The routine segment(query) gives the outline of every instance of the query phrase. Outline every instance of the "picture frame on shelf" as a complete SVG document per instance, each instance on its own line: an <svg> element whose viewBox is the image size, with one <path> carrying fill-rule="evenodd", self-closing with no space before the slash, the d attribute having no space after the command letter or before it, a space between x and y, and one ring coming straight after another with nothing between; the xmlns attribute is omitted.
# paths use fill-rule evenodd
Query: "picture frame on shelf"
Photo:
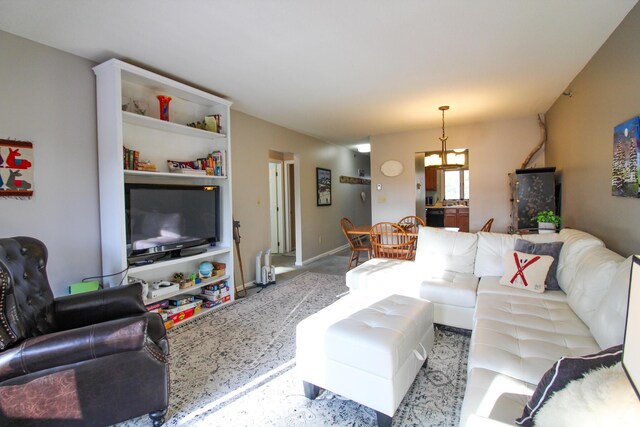
<svg viewBox="0 0 640 427"><path fill-rule="evenodd" d="M331 185L331 170L317 167L316 170L317 201L317 206L330 206L332 202L331 198L332 194Z"/></svg>

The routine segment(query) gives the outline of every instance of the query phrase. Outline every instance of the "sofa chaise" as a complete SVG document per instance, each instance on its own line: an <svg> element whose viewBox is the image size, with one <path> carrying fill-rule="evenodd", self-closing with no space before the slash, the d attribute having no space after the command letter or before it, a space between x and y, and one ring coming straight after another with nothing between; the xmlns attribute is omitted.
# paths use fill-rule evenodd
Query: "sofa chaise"
<svg viewBox="0 0 640 427"><path fill-rule="evenodd" d="M607 249L601 240L587 233L571 229L562 229L559 233L519 235L483 232L473 233L458 233L430 227L420 227L415 261L372 259L349 271L345 279L352 294L399 294L430 300L434 306L434 323L472 330L466 390L461 413L460 425L487 424L498 421L513 425L544 374L561 357L591 354L623 342L631 261ZM555 271L558 289L533 292L529 289L502 285L506 262L513 254L517 244L536 248L555 242L557 264L550 268Z"/></svg>

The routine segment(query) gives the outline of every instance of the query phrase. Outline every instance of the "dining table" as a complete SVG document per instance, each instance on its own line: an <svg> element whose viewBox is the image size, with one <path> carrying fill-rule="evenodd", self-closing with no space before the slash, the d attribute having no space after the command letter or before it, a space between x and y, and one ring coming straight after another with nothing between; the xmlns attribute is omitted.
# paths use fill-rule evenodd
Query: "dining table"
<svg viewBox="0 0 640 427"><path fill-rule="evenodd" d="M355 227L352 229L347 231L347 234L352 235L360 236L365 235L369 235L372 225L360 225ZM460 228L456 227L440 227L443 229L449 231L453 231L458 232ZM416 236L419 234L415 232L407 232L407 235L412 236Z"/></svg>

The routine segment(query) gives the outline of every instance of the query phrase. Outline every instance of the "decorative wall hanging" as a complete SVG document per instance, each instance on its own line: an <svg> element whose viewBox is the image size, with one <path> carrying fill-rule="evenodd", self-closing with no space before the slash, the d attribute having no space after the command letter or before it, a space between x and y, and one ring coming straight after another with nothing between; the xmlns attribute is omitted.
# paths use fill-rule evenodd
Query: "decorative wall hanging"
<svg viewBox="0 0 640 427"><path fill-rule="evenodd" d="M317 206L331 206L331 170L322 168L316 168L317 194Z"/></svg>
<svg viewBox="0 0 640 427"><path fill-rule="evenodd" d="M0 139L0 197L28 198L33 195L33 150L31 142L17 141Z"/></svg>
<svg viewBox="0 0 640 427"><path fill-rule="evenodd" d="M340 176L340 183L356 184L369 185L371 184L371 180L363 178L355 177L344 176Z"/></svg>
<svg viewBox="0 0 640 427"><path fill-rule="evenodd" d="M640 195L639 191L640 187L640 167L638 150L640 131L640 116L637 116L614 127L613 153L612 172L612 195L617 196L638 198Z"/></svg>

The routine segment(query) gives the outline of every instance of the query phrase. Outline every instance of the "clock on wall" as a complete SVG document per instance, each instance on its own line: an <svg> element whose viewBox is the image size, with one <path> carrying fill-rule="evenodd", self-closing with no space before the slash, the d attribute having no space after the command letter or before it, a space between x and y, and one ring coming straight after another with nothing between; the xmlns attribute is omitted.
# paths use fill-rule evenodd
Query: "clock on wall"
<svg viewBox="0 0 640 427"><path fill-rule="evenodd" d="M394 177L400 175L403 171L403 164L396 160L388 160L381 164L380 170L382 174L388 177Z"/></svg>

